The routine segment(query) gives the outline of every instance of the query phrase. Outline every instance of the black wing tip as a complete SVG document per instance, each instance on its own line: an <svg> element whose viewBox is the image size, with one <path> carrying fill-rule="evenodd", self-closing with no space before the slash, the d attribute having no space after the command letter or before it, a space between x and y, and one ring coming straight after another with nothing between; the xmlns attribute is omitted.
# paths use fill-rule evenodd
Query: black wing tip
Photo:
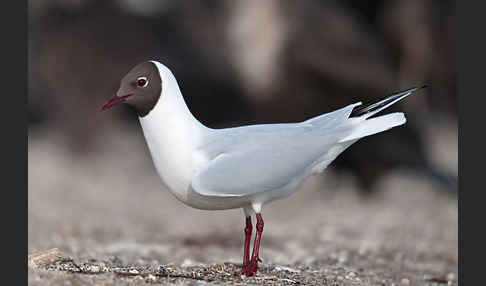
<svg viewBox="0 0 486 286"><path fill-rule="evenodd" d="M429 85L428 84L424 84L420 86L414 86L416 87L409 88L405 90L397 91L391 94L391 96L396 95L403 93L410 92L415 92L415 91L429 87Z"/></svg>
<svg viewBox="0 0 486 286"><path fill-rule="evenodd" d="M365 106L356 109L351 112L350 117L354 117L362 115L373 111L380 108L384 105L388 104L391 101L393 101L402 96L402 98L406 97L410 95L414 92L420 89L422 89L428 87L427 83L422 85L414 87L401 91L396 92L379 102Z"/></svg>
<svg viewBox="0 0 486 286"><path fill-rule="evenodd" d="M427 84L423 84L423 85L415 87L414 90L416 90L423 89L429 87L429 85Z"/></svg>

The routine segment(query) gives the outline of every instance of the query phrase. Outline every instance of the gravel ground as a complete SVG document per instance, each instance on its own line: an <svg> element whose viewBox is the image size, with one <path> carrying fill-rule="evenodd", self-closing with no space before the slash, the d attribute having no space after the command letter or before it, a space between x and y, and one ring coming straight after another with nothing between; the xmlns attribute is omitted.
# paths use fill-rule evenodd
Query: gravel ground
<svg viewBox="0 0 486 286"><path fill-rule="evenodd" d="M379 190L375 196L366 198L359 195L352 177L347 174L336 174L331 167L321 176L310 178L299 192L287 199L275 202L265 207L263 213L265 225L260 255L263 261L261 269L255 277L248 278L239 276L242 251L244 219L242 210L217 211L213 212L192 209L179 202L162 187L152 166L141 135L130 136L114 128L113 134L107 134L105 142L86 155L79 156L65 150L62 137L55 134L43 135L29 134L29 196L28 215L29 285L136 285L148 283L183 285L227 284L314 285L456 285L458 266L458 230L457 199L437 190L437 186L418 175L406 170L393 170L376 186Z"/></svg>

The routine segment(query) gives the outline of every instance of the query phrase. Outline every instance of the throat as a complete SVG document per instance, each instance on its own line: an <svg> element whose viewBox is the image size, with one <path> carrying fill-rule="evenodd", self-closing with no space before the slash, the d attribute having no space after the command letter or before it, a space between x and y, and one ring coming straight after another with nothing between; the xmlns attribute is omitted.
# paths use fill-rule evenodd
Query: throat
<svg viewBox="0 0 486 286"><path fill-rule="evenodd" d="M209 130L193 117L182 98L171 98L168 96L162 96L155 108L145 116L139 118L148 147L156 170L162 180L172 193L179 199L184 200L187 194L187 190L190 185L195 165L193 161L193 156L196 149L201 144Z"/></svg>

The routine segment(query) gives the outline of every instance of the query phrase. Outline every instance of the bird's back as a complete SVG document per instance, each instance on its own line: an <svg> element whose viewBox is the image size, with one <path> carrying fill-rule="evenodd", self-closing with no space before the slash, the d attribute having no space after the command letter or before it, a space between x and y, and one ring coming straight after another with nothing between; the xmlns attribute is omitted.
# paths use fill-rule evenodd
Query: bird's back
<svg viewBox="0 0 486 286"><path fill-rule="evenodd" d="M296 123L272 124L254 125L216 130L211 141L199 148L199 152L203 152L210 160L208 164L199 170L192 180L192 186L196 192L206 195L233 196L242 196L277 189L289 183L293 178L298 177L316 163L343 138L347 136L352 132L353 128L346 116L352 111L352 105L327 115L323 115L304 122Z"/></svg>

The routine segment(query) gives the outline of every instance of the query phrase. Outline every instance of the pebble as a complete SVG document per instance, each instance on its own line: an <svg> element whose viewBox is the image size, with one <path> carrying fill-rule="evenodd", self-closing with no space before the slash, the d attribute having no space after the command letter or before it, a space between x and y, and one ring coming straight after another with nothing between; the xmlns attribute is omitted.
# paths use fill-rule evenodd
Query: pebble
<svg viewBox="0 0 486 286"><path fill-rule="evenodd" d="M158 271L165 271L166 269L163 265L159 265L157 268Z"/></svg>
<svg viewBox="0 0 486 286"><path fill-rule="evenodd" d="M151 274L150 273L147 277L148 280L155 281L157 278L155 275Z"/></svg>
<svg viewBox="0 0 486 286"><path fill-rule="evenodd" d="M301 271L299 270L284 266L275 266L274 270L275 269L277 271L286 271L294 273L298 273Z"/></svg>
<svg viewBox="0 0 486 286"><path fill-rule="evenodd" d="M344 280L344 277L341 276L337 276L337 280L340 281Z"/></svg>
<svg viewBox="0 0 486 286"><path fill-rule="evenodd" d="M452 281L454 281L456 279L456 275L453 273L449 273L447 276L447 280Z"/></svg>
<svg viewBox="0 0 486 286"><path fill-rule="evenodd" d="M352 272L350 272L349 271L348 276L352 278L356 277L356 273Z"/></svg>
<svg viewBox="0 0 486 286"><path fill-rule="evenodd" d="M345 255L341 255L343 256L339 256L338 261L340 263L344 263L348 261L348 257Z"/></svg>
<svg viewBox="0 0 486 286"><path fill-rule="evenodd" d="M410 285L410 283L409 279L404 278L401 280L401 284L404 285Z"/></svg>
<svg viewBox="0 0 486 286"><path fill-rule="evenodd" d="M184 260L181 265L181 267L185 267L196 266L196 263L192 260L187 258L185 259Z"/></svg>

